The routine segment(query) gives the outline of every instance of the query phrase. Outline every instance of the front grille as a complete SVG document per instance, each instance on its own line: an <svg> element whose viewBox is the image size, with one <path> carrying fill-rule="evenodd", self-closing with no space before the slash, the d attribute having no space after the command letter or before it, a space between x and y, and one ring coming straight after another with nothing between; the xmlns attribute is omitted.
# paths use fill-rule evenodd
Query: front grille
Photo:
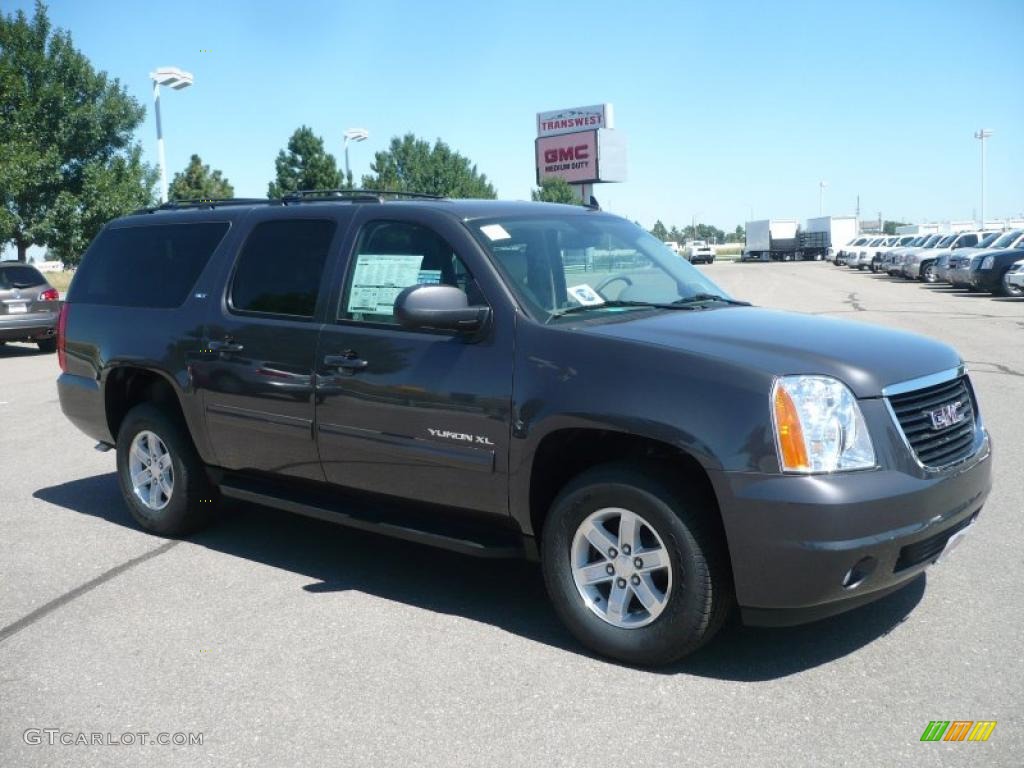
<svg viewBox="0 0 1024 768"><path fill-rule="evenodd" d="M927 467L938 468L952 464L970 456L973 448L976 427L975 408L965 376L909 393L889 397L889 401L904 436L920 462ZM930 414L937 409L955 402L961 403L959 410L965 417L956 424L935 428Z"/></svg>
<svg viewBox="0 0 1024 768"><path fill-rule="evenodd" d="M977 515L974 515L941 532L921 541L902 547L893 572L898 572L922 563L933 560L941 553L950 537L972 523Z"/></svg>

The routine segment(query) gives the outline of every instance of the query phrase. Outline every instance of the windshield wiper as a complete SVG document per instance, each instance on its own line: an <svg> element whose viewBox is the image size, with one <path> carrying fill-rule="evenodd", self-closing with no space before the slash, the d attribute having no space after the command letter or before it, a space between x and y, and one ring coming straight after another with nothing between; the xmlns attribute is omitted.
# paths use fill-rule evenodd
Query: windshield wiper
<svg viewBox="0 0 1024 768"><path fill-rule="evenodd" d="M751 306L750 302L731 299L720 295L708 293L698 293L691 296L673 302L674 306L687 305L711 301L721 302L736 306Z"/></svg>

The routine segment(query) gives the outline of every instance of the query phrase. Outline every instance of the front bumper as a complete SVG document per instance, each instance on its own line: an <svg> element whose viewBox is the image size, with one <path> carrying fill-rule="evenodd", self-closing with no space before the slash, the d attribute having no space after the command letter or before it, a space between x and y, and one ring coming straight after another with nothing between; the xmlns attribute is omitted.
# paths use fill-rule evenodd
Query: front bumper
<svg viewBox="0 0 1024 768"><path fill-rule="evenodd" d="M882 597L913 579L935 560L951 532L973 520L981 510L991 487L991 451L989 438L983 431L975 455L958 466L940 473L921 469L908 454L900 467L810 476L718 471L711 473L728 541L738 602L745 624L779 626L798 624L837 614ZM850 578L851 571L859 564L870 571L862 578ZM882 453L894 452L906 447L891 445ZM880 456L883 466L892 466Z"/></svg>
<svg viewBox="0 0 1024 768"><path fill-rule="evenodd" d="M969 272L968 281L971 286L980 291L996 292L1002 287L1002 271L994 269L983 270L980 269Z"/></svg>

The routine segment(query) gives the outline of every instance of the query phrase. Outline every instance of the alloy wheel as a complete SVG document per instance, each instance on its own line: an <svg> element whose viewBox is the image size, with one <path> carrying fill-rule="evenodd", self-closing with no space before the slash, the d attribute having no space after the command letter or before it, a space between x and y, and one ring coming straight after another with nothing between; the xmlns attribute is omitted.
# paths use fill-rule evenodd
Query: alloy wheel
<svg viewBox="0 0 1024 768"><path fill-rule="evenodd" d="M673 586L672 568L668 552L660 536L644 518L630 510L610 507L597 510L581 522L572 540L570 552L572 574L577 590L589 609L606 622L618 628L631 629L645 626L657 619L667 605Z"/></svg>
<svg viewBox="0 0 1024 768"><path fill-rule="evenodd" d="M160 511L166 507L172 497L174 481L172 460L171 455L163 441L154 433L144 429L136 435L129 450L129 471L133 493L146 508L152 511Z"/></svg>

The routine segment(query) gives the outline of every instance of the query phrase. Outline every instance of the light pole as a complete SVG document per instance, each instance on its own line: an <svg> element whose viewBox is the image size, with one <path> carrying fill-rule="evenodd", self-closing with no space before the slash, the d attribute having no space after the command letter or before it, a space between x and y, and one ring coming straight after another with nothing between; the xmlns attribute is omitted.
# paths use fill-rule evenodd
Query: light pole
<svg viewBox="0 0 1024 768"><path fill-rule="evenodd" d="M193 84L193 75L175 67L164 67L151 72L149 76L153 82L153 89L158 147L158 160L160 168L161 197L160 202L166 202L168 198L168 188L165 153L160 111L160 85L165 85L174 90L183 90Z"/></svg>
<svg viewBox="0 0 1024 768"><path fill-rule="evenodd" d="M980 227L983 231L985 227L985 195L986 147L985 140L993 135L993 131L989 129L981 129L973 134L981 143L981 221Z"/></svg>
<svg viewBox="0 0 1024 768"><path fill-rule="evenodd" d="M369 137L369 133L366 129L358 128L353 128L347 130L344 134L344 152L345 166L346 184L350 178L349 155L348 147L350 141L360 142L365 140Z"/></svg>
<svg viewBox="0 0 1024 768"><path fill-rule="evenodd" d="M825 188L827 188L828 184L827 182L822 180L823 181L819 181L819 216L823 216L823 196Z"/></svg>

